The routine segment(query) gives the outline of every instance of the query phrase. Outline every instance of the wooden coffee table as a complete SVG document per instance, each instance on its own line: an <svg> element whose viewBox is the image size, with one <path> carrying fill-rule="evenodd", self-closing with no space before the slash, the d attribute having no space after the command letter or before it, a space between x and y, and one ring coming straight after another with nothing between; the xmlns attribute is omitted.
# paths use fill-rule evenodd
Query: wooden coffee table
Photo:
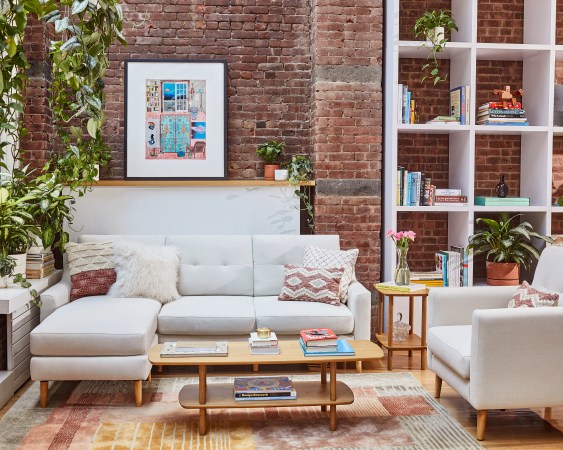
<svg viewBox="0 0 563 450"><path fill-rule="evenodd" d="M149 361L154 365L199 366L199 385L184 385L179 394L179 402L185 409L199 409L199 435L205 435L208 431L207 409L219 408L285 407L296 406L320 406L324 412L329 405L329 427L331 431L336 430L336 405L353 404L354 398L352 390L344 383L336 380L336 368L338 362L352 362L379 359L383 357L383 350L372 342L364 340L348 341L355 350L355 356L325 356L305 357L298 341L280 341L280 355L254 355L250 353L247 342L229 342L229 355L224 357L201 357L163 358L159 355L163 344L157 345L149 350ZM320 381L295 381L294 385L297 392L297 400L264 400L234 401L233 383L211 384L207 386L207 366L260 364L261 365L284 364L300 364L304 363L321 363ZM330 378L327 385L327 364L329 368Z"/></svg>

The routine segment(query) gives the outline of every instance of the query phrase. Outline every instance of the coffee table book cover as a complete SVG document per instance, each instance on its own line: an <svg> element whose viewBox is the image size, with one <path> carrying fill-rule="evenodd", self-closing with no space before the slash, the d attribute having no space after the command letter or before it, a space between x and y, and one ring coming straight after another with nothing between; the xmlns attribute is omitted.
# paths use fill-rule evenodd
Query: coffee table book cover
<svg viewBox="0 0 563 450"><path fill-rule="evenodd" d="M160 355L162 357L178 357L201 356L228 356L228 342L224 341L213 342L207 341L204 342L200 341L179 341L164 342Z"/></svg>
<svg viewBox="0 0 563 450"><path fill-rule="evenodd" d="M292 381L287 376L269 376L265 377L236 377L234 381L234 392L235 398L262 398L285 397L290 397L295 396L295 392Z"/></svg>
<svg viewBox="0 0 563 450"><path fill-rule="evenodd" d="M310 329L304 329L300 331L300 335L301 339L307 347L326 346L336 346L337 336L332 329L328 328L312 328Z"/></svg>
<svg viewBox="0 0 563 450"><path fill-rule="evenodd" d="M307 347L302 339L300 337L299 343L304 353L304 356L355 356L355 351L345 339L338 339L336 347L327 348L311 347Z"/></svg>

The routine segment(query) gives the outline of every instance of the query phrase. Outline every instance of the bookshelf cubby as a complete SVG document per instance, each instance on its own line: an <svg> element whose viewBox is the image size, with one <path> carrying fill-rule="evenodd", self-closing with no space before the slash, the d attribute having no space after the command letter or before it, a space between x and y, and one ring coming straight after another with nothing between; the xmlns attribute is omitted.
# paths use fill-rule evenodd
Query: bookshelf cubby
<svg viewBox="0 0 563 450"><path fill-rule="evenodd" d="M413 270L430 270L436 248L446 249L451 245L465 246L474 230L476 218L484 216L496 217L501 210L521 215L521 220L529 221L542 234L563 234L563 207L553 206L554 199L563 193L563 126L554 126L554 85L563 83L563 0L513 0L510 5L490 0L449 0L410 2L391 0L386 10L385 41L385 108L384 229L412 229L419 234L409 253L409 264ZM450 9L460 31L452 32L444 52L439 54L441 73L448 75L447 81L433 85L429 79L422 83L420 69L426 60L427 50L413 34L412 25L426 10ZM397 205L397 166L429 175L439 188L460 188L468 198L467 206L414 207ZM497 100L491 90L502 88L506 85L525 91L522 101L530 126L495 126L475 125L476 110L484 102ZM426 124L435 115L448 115L449 90L459 86L470 86L471 122L467 125ZM505 174L510 196L530 197L530 207L487 207L474 205L475 195L493 195L500 174ZM407 84L418 106L419 124L397 124L398 84ZM394 245L390 239L384 239L383 279L392 280L396 259ZM483 274L480 261L469 259L469 286L478 283Z"/></svg>

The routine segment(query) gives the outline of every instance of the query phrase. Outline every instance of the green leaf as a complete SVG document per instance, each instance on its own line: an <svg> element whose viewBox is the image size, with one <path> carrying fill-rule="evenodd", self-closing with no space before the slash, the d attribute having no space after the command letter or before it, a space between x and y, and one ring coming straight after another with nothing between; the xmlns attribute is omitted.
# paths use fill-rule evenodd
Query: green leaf
<svg viewBox="0 0 563 450"><path fill-rule="evenodd" d="M89 0L85 0L81 1L79 0L75 0L72 5L72 7L71 14L74 15L79 14L84 11L87 7L89 3Z"/></svg>
<svg viewBox="0 0 563 450"><path fill-rule="evenodd" d="M6 49L6 51L10 57L14 57L17 52L17 45L13 37L10 37L7 42Z"/></svg>
<svg viewBox="0 0 563 450"><path fill-rule="evenodd" d="M98 130L98 124L96 120L92 118L88 119L87 128L89 134L92 138L96 138L97 128Z"/></svg>
<svg viewBox="0 0 563 450"><path fill-rule="evenodd" d="M3 76L1 70L0 73L0 92L3 92L4 90L4 81Z"/></svg>
<svg viewBox="0 0 563 450"><path fill-rule="evenodd" d="M59 33L67 29L68 27L69 21L67 17L64 18L55 20L55 32L58 33Z"/></svg>

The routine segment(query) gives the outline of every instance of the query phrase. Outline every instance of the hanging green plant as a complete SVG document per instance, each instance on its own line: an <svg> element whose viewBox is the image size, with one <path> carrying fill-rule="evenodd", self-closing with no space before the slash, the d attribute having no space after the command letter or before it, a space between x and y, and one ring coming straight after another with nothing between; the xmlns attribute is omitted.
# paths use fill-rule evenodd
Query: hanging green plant
<svg viewBox="0 0 563 450"><path fill-rule="evenodd" d="M286 165L286 167L289 173L289 184L298 186L294 191L295 196L299 199L303 207L307 214L307 223L312 235L314 233L315 227L314 207L312 201L312 186L300 186L300 182L311 180L314 172L312 162L308 156L302 155L294 155Z"/></svg>

